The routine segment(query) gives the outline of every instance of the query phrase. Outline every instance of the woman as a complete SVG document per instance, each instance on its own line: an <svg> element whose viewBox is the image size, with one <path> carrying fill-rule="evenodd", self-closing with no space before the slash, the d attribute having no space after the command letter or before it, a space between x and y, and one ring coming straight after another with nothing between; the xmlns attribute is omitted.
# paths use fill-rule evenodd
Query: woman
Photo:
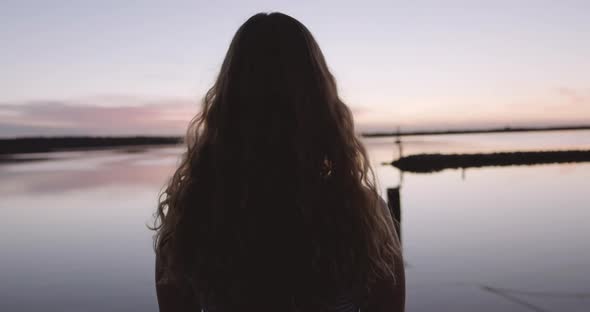
<svg viewBox="0 0 590 312"><path fill-rule="evenodd" d="M156 284L160 311L372 311L404 311L405 281L399 241L391 218L377 192L364 148L355 136L351 112L338 96L335 81L314 38L301 22L281 13L261 14L252 17L240 27L232 41L216 81L205 97L201 113L191 122L186 139L188 148L178 168L160 198L155 228L156 268Z"/></svg>

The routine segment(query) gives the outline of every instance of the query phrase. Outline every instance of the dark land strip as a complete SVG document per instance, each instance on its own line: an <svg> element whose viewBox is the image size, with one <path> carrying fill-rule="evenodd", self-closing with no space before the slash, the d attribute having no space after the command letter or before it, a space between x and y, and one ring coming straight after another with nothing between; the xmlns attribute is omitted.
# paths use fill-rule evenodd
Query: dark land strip
<svg viewBox="0 0 590 312"><path fill-rule="evenodd" d="M590 162L590 150L565 150L563 151L542 151L520 152L483 153L473 154L421 154L406 156L385 164L394 166L404 172L425 173L437 172L446 169L457 169L474 168L496 166L512 166L562 163L569 163Z"/></svg>
<svg viewBox="0 0 590 312"><path fill-rule="evenodd" d="M498 128L476 129L439 130L427 131L408 131L386 132L367 132L360 134L364 137L370 138L375 137L413 136L424 135L441 135L464 134L474 134L497 133L526 132L537 132L560 131L586 130L590 130L590 125L576 125L572 126L539 127L508 127Z"/></svg>
<svg viewBox="0 0 590 312"><path fill-rule="evenodd" d="M83 150L104 149L122 147L141 147L165 145L176 145L182 142L182 137L158 137L138 136L136 137L38 137L5 139L0 139L0 155L30 153L40 153L75 150Z"/></svg>

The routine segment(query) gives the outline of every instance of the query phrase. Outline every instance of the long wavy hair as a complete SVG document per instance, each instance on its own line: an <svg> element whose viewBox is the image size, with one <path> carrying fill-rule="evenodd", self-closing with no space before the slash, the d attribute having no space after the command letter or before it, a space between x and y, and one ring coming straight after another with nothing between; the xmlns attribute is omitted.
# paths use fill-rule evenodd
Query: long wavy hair
<svg viewBox="0 0 590 312"><path fill-rule="evenodd" d="M259 13L247 20L235 34L215 82L204 98L201 111L191 122L185 138L186 149L181 162L160 197L155 220L155 249L168 279L177 280L202 300L215 300L242 306L249 303L272 302L283 305L321 304L322 300L352 287L368 290L374 280L394 277L394 262L399 253L399 243L390 219L376 190L374 178L364 147L356 136L351 112L338 96L336 84L317 43L305 26L293 18L280 13Z"/></svg>

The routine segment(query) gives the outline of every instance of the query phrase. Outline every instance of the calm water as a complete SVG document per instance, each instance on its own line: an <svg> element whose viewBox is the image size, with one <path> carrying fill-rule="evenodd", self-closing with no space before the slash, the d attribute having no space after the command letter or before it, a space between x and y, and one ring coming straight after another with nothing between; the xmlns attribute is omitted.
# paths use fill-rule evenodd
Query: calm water
<svg viewBox="0 0 590 312"><path fill-rule="evenodd" d="M366 141L382 189L401 185L402 225L404 250L407 264L408 311L589 311L590 304L590 163L578 164L472 169L465 171L449 170L433 174L400 174L396 169L378 165L397 156L392 138ZM52 160L14 164L0 164L0 211L3 217L0 232L0 311L157 311L153 283L153 255L150 232L146 228L156 204L156 195L179 159L180 148L154 148L138 152L121 151L66 152L41 155ZM572 132L404 137L404 155L423 152L463 152L590 148L590 131Z"/></svg>

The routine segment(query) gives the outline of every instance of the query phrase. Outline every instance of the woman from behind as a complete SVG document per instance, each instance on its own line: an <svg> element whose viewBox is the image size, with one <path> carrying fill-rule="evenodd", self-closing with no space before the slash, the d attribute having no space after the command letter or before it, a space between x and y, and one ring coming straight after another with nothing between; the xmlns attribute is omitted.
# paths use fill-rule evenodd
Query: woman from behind
<svg viewBox="0 0 590 312"><path fill-rule="evenodd" d="M376 191L373 175L364 148L355 135L351 112L338 96L336 85L318 45L306 27L296 20L281 13L260 13L252 17L241 26L233 38L217 79L205 97L201 111L191 122L186 138L187 149L180 164L160 198L155 225L156 285L160 311L402 311L405 299L405 280L399 241L389 212Z"/></svg>

